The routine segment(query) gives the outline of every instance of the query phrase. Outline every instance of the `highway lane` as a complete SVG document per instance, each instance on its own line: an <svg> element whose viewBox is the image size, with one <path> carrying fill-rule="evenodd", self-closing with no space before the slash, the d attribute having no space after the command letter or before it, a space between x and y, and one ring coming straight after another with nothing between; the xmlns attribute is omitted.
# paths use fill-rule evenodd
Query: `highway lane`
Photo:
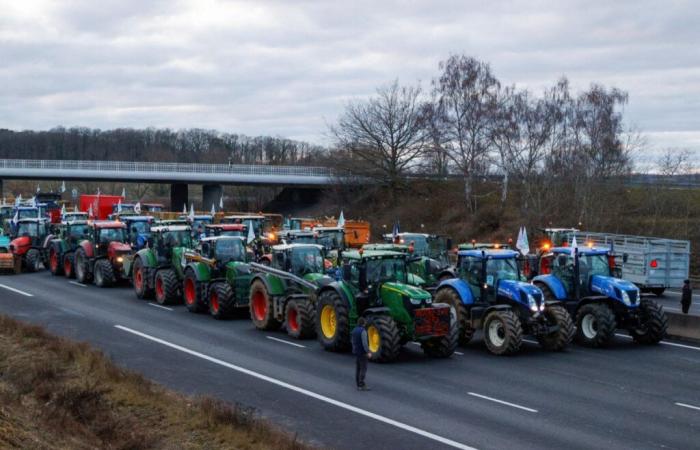
<svg viewBox="0 0 700 450"><path fill-rule="evenodd" d="M374 390L360 394L353 387L354 362L350 355L325 353L315 341L288 341L283 333L258 333L246 318L219 323L207 316L190 314L183 307L159 308L137 299L130 288L101 289L73 284L45 273L0 278L0 311L28 321L45 324L54 332L93 343L122 365L141 372L156 381L183 392L208 394L249 405L311 442L341 448L438 448L462 445L478 448L697 448L700 423L700 395L700 348L664 346L640 347L621 337L612 349L596 350L575 347L564 353L550 354L529 343L521 354L509 359L488 355L479 339L448 360L434 360L424 357L417 346L409 344L396 364L370 366L368 381Z"/></svg>
<svg viewBox="0 0 700 450"><path fill-rule="evenodd" d="M663 305L666 310L678 313L682 312L680 301L681 299L681 294L679 290L672 290L670 289L665 291L661 297L652 296L651 298L656 300L659 304ZM700 290L696 289L692 299L691 306L688 313L695 315L700 315Z"/></svg>

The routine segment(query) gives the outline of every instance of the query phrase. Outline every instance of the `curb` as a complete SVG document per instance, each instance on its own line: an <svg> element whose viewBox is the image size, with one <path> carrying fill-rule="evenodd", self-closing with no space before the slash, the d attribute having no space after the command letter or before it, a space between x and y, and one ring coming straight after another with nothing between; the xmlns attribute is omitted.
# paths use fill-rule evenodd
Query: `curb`
<svg viewBox="0 0 700 450"><path fill-rule="evenodd" d="M700 316L694 315L671 312L666 312L668 319L668 336L674 338L693 342L697 343L700 342Z"/></svg>

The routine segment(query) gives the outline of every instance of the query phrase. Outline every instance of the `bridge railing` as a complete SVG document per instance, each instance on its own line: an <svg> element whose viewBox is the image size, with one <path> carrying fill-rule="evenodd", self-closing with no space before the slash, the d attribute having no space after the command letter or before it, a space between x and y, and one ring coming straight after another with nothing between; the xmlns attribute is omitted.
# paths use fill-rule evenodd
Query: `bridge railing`
<svg viewBox="0 0 700 450"><path fill-rule="evenodd" d="M36 169L82 171L128 172L196 173L264 175L309 176L328 177L335 175L331 168L324 167L304 166L251 165L233 164L211 164L189 163L109 161L48 160L32 160L0 159L0 169Z"/></svg>

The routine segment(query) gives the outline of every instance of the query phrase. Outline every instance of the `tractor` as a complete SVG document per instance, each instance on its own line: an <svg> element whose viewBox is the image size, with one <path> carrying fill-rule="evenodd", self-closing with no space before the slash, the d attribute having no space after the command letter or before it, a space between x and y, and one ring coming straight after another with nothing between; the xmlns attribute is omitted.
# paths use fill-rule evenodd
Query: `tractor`
<svg viewBox="0 0 700 450"><path fill-rule="evenodd" d="M523 334L534 335L543 348L555 351L562 350L571 342L574 332L572 319L563 304L555 299L546 299L539 288L524 281L518 269L517 252L510 250L494 249L490 250L462 250L458 252L457 277L441 281L435 292L435 301L452 305L456 310L460 329L459 336L460 344L464 345L468 343L476 330L482 329L486 346L491 353L498 355L507 355L516 353L521 347Z"/></svg>
<svg viewBox="0 0 700 450"><path fill-rule="evenodd" d="M315 244L281 244L272 247L272 262L270 266L254 263L250 263L255 272L250 285L250 315L255 327L261 330L275 330L284 324L289 336L299 339L313 337L315 333L315 307L317 300L316 291L322 286L332 283L334 279L325 275L325 261L323 247Z"/></svg>
<svg viewBox="0 0 700 450"><path fill-rule="evenodd" d="M48 233L48 222L44 219L30 218L28 219L21 219L13 226L14 232L12 241L10 242L9 249L16 261L19 260L20 267L24 269L28 272L35 272L41 269L44 257L44 246Z"/></svg>
<svg viewBox="0 0 700 450"><path fill-rule="evenodd" d="M126 225L122 222L112 221L95 221L90 224L84 239L79 242L74 258L74 268L76 280L83 285L92 281L99 287L108 287L125 278L123 270L124 261L130 254L132 250L127 241Z"/></svg>
<svg viewBox="0 0 700 450"><path fill-rule="evenodd" d="M145 247L151 234L150 229L154 222L154 217L150 216L132 215L128 215L118 219L125 223L127 232L128 240L134 250L138 251Z"/></svg>
<svg viewBox="0 0 700 450"><path fill-rule="evenodd" d="M192 236L195 240L199 240L205 232L205 227L213 223L213 215L196 215L192 216L183 214L179 216L179 219L187 221L191 228L191 232Z"/></svg>
<svg viewBox="0 0 700 450"><path fill-rule="evenodd" d="M545 298L563 302L575 318L577 327L576 340L581 344L593 347L604 347L609 345L614 338L616 329L624 329L628 331L635 342L642 344L656 344L664 338L667 330L667 318L662 307L652 300L641 296L640 289L631 282L613 277L612 264L613 257L608 249L591 247L554 247L540 257L538 276L533 277L533 282L544 292Z"/></svg>
<svg viewBox="0 0 700 450"><path fill-rule="evenodd" d="M15 257L10 250L10 241L9 237L5 235L0 232L0 271L11 271L17 274L21 273L21 259Z"/></svg>
<svg viewBox="0 0 700 450"><path fill-rule="evenodd" d="M320 287L317 292L316 321L317 334L321 346L328 351L347 351L350 347L350 334L359 317L365 317L369 323L367 328L371 360L377 362L388 362L397 358L403 345L411 341L418 341L425 354L434 357L449 357L454 351L458 343L458 329L454 312L450 305L442 303L433 303L430 293L422 289L408 284L408 265L411 257L402 253L387 251L365 251L361 249L344 252L341 257L342 275L340 279Z"/></svg>
<svg viewBox="0 0 700 450"><path fill-rule="evenodd" d="M451 265L450 258L450 251L452 247L452 240L446 236L433 235L422 233L410 233L406 232L395 235L389 234L384 235L384 240L387 245L396 245L395 250L402 251L409 251L413 257L409 267L410 272L424 281L421 287L432 291L444 275L445 271L449 269Z"/></svg>
<svg viewBox="0 0 700 450"><path fill-rule="evenodd" d="M185 261L183 288L186 306L190 312L196 313L208 310L211 316L217 319L225 319L231 317L236 310L248 307L251 273L250 267L248 263L249 257L246 249L244 237L219 236L201 238L197 251L186 251L184 255Z"/></svg>
<svg viewBox="0 0 700 450"><path fill-rule="evenodd" d="M78 248L80 242L86 239L91 239L88 221L71 221L62 223L58 228L58 235L51 240L48 245L48 266L51 273L55 276L64 275L69 278L75 277L74 268L74 264L75 252Z"/></svg>
<svg viewBox="0 0 700 450"><path fill-rule="evenodd" d="M181 299L181 291L180 287L183 276L184 252L193 247L190 227L186 225L174 225L172 226L154 226L150 228L151 235L148 240L148 245L140 250L132 257L128 258L124 266L124 274L131 277L136 295L140 299L152 298L154 296L158 304L168 304L173 303Z"/></svg>
<svg viewBox="0 0 700 450"><path fill-rule="evenodd" d="M206 237L223 236L241 237L246 238L247 236L247 229L246 225L240 224L208 224L204 226L204 232Z"/></svg>

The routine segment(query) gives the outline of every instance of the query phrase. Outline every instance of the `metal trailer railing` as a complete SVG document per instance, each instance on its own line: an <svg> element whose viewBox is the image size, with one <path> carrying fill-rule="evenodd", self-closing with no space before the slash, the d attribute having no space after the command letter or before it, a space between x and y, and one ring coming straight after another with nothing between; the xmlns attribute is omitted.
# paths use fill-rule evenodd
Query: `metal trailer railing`
<svg viewBox="0 0 700 450"><path fill-rule="evenodd" d="M578 231L567 234L567 239L569 243L576 237L577 245L583 245L590 243L597 247L606 247L611 248L615 259L616 266L621 268L621 277L636 284L642 289L655 290L661 290L667 288L680 288L689 275L690 255L690 241L651 237L592 232Z"/></svg>

